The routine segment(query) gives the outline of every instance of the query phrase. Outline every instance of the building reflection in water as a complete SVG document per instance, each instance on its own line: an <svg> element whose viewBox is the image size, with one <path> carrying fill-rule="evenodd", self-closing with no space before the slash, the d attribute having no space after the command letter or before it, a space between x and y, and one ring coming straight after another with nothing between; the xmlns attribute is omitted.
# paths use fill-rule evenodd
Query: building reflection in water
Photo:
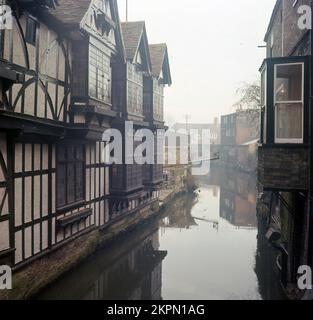
<svg viewBox="0 0 313 320"><path fill-rule="evenodd" d="M196 196L192 194L186 194L186 195L177 199L168 205L165 211L172 213L168 215L160 222L160 227L163 232L166 228L187 229L198 225L195 218L191 215L192 209L196 202Z"/></svg>
<svg viewBox="0 0 313 320"><path fill-rule="evenodd" d="M229 221L233 225L240 228L257 228L256 207L256 178L252 175L240 172L225 172L220 175L220 184L221 188L220 193L220 216Z"/></svg>
<svg viewBox="0 0 313 320"><path fill-rule="evenodd" d="M210 173L209 184L219 185L220 189L220 217L226 220L234 226L238 228L259 229L257 216L257 195L256 176L252 174L230 169L227 170L214 168ZM255 255L255 266L254 270L256 274L258 282L260 295L263 300L281 300L286 298L280 284L278 271L275 267L278 253L263 236L264 232L258 230L257 241L257 247ZM205 182L202 178L200 183Z"/></svg>
<svg viewBox="0 0 313 320"><path fill-rule="evenodd" d="M159 251L159 238L158 225L154 223L153 229L150 224L150 227L134 233L131 239L127 238L112 247L103 250L88 260L71 273L62 278L40 295L39 299L63 299L96 300L162 300L162 262L167 255L167 251ZM151 227L154 231L151 233Z"/></svg>
<svg viewBox="0 0 313 320"><path fill-rule="evenodd" d="M159 220L146 224L124 238L105 248L55 283L37 298L44 299L84 299L107 300L133 300L190 299L222 298L226 299L241 298L283 299L275 269L276 251L261 237L257 235L256 188L256 180L254 176L238 171L213 168L209 177L203 177L199 180L200 188L197 195L183 195L171 202L160 216Z"/></svg>

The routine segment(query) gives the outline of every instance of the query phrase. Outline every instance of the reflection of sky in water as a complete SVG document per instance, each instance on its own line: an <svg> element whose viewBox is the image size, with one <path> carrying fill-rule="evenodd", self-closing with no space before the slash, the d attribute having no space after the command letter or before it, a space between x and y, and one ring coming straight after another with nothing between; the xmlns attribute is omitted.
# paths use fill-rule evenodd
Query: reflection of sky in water
<svg viewBox="0 0 313 320"><path fill-rule="evenodd" d="M219 217L219 193L216 187L202 187L202 189L197 202L192 209L191 213L193 217L209 220L219 220L218 230L214 229L212 223L196 219L198 226L193 226L188 229L167 229L160 232L160 250L168 250L168 255L163 264L163 281L162 294L164 299L260 299L257 280L254 270L255 262L256 242L257 230L239 229Z"/></svg>

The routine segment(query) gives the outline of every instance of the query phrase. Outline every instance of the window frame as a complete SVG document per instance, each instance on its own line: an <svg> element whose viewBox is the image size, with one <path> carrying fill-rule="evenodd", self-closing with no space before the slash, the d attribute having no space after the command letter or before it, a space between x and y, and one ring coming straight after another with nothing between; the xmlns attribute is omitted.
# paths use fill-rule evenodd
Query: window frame
<svg viewBox="0 0 313 320"><path fill-rule="evenodd" d="M260 93L261 101L261 120L262 124L261 129L261 137L262 142L266 143L267 139L267 94L268 90L267 85L267 74L268 72L266 64L261 70L261 95ZM262 75L264 74L264 84L262 80ZM264 95L263 99L265 100L263 102L262 100L262 96Z"/></svg>
<svg viewBox="0 0 313 320"><path fill-rule="evenodd" d="M90 43L88 47L88 94L90 98L105 104L112 106L112 68L111 57L105 52L100 49L94 44ZM91 86L91 71L92 67L95 68L95 86ZM109 62L107 66L108 68L108 79L105 80L105 77L102 75L106 74L104 67L104 61L106 58ZM99 88L103 87L107 86L106 95L99 97ZM91 53L93 49L93 55L96 54L95 64ZM102 60L101 67L98 61L99 55L101 55L101 62ZM93 92L92 87L95 87L95 94L91 93ZM101 82L101 76L104 80Z"/></svg>
<svg viewBox="0 0 313 320"><path fill-rule="evenodd" d="M69 142L65 142L60 144L56 146L56 207L58 211L77 206L81 205L82 203L86 201L86 152L85 145L83 144ZM74 164L74 178L72 182L75 190L74 193L74 200L71 202L69 202L69 189L68 172L68 168L70 164ZM81 180L82 186L82 197L78 197L76 188L78 179L77 178L76 166L78 163L82 164ZM63 188L59 187L59 171L61 165L65 165L65 175L64 173L65 180L65 184ZM78 147L82 147L82 159L77 159L76 151ZM69 160L68 151L72 146L74 149L74 154L72 159ZM65 200L60 203L59 200L59 191L63 190ZM60 160L60 148L64 148L65 159Z"/></svg>
<svg viewBox="0 0 313 320"><path fill-rule="evenodd" d="M36 46L38 31L38 21L34 18L30 16L27 16L26 19L26 23L25 38L25 42L31 45ZM34 30L31 30L35 33L30 37L29 30L29 23L31 20L34 24Z"/></svg>
<svg viewBox="0 0 313 320"><path fill-rule="evenodd" d="M292 63L278 63L274 64L274 73L273 96L273 102L275 115L273 116L275 117L274 122L274 131L275 129L274 138L274 142L277 144L284 143L303 144L304 140L304 83L305 79L304 74L304 62L296 62ZM277 101L276 99L277 71L278 67L285 66L295 66L297 65L301 65L302 76L301 93L301 100L281 101ZM302 124L301 122L302 128L302 137L298 139L299 138L278 138L277 135L277 130L278 108L277 108L279 104L302 104L302 120L301 118Z"/></svg>
<svg viewBox="0 0 313 320"><path fill-rule="evenodd" d="M266 103L264 112L266 113L266 128L264 125L264 121L262 121L262 132L264 132L263 140L261 141L263 145L293 146L306 145L309 141L309 93L310 89L309 87L310 81L309 68L310 56L289 56L287 57L282 57L268 58L264 60L259 70L260 74L266 67L266 90L265 95ZM299 64L303 64L302 94L303 104L303 130L302 139L276 139L276 113L275 106L276 98L274 97L275 93L275 65L285 65Z"/></svg>

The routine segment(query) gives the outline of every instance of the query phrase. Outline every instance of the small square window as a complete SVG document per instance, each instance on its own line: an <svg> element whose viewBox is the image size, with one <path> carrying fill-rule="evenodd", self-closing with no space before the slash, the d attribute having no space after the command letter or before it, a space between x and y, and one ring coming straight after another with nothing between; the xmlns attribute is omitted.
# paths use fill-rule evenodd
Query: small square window
<svg viewBox="0 0 313 320"><path fill-rule="evenodd" d="M26 31L26 35L25 38L26 42L31 44L34 45L36 44L37 26L37 22L33 19L29 17L27 19Z"/></svg>

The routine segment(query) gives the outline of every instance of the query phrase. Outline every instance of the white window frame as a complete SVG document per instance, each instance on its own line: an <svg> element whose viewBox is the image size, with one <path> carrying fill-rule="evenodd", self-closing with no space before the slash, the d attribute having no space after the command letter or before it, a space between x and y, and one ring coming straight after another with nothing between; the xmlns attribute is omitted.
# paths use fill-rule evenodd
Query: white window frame
<svg viewBox="0 0 313 320"><path fill-rule="evenodd" d="M276 64L274 66L274 85L273 92L274 96L273 98L274 102L275 116L274 122L275 132L275 143L283 143L296 144L300 144L304 142L304 62L296 62L292 63L288 63ZM301 90L302 96L302 100L294 101L281 101L277 102L276 99L276 95L277 73L277 68L281 66L291 66L293 65L301 65L302 67L302 86ZM277 116L277 104L296 104L296 103L300 104L301 102L302 106L302 138L300 139L287 139L277 138L277 128L276 121L278 117Z"/></svg>
<svg viewBox="0 0 313 320"><path fill-rule="evenodd" d="M267 85L267 66L266 66L262 69L261 74L261 78L264 72L264 88L262 88L263 83L262 82L262 77L261 80L261 90L260 95L262 98L262 89L264 92L264 100L262 106L261 104L261 108L264 108L264 117L263 122L264 120L263 127L263 143L265 143L266 145L267 139L267 99L267 94L268 90ZM276 122L275 124L275 129L276 127ZM275 135L276 137L276 132Z"/></svg>

